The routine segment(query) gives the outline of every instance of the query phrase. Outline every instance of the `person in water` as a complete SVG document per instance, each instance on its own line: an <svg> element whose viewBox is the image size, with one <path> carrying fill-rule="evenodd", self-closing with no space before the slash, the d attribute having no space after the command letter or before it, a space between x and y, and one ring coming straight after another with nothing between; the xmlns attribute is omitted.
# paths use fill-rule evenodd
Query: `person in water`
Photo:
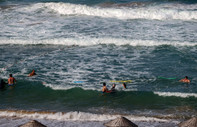
<svg viewBox="0 0 197 127"><path fill-rule="evenodd" d="M178 81L181 82L186 83L190 83L190 79L189 81L188 76L185 76L185 78Z"/></svg>
<svg viewBox="0 0 197 127"><path fill-rule="evenodd" d="M29 77L36 75L34 68L30 74L28 74L28 78Z"/></svg>
<svg viewBox="0 0 197 127"><path fill-rule="evenodd" d="M5 88L5 84L6 84L3 79L1 79L0 84L0 89L4 89Z"/></svg>
<svg viewBox="0 0 197 127"><path fill-rule="evenodd" d="M103 85L102 92L105 93L108 91L107 86L106 88L106 83L103 83Z"/></svg>
<svg viewBox="0 0 197 127"><path fill-rule="evenodd" d="M122 84L125 89L127 89L126 84L127 83L124 83Z"/></svg>
<svg viewBox="0 0 197 127"><path fill-rule="evenodd" d="M9 74L8 85L11 86L12 86L16 83L16 79L11 75L13 74Z"/></svg>
<svg viewBox="0 0 197 127"><path fill-rule="evenodd" d="M113 84L111 90L109 91L114 92L115 90L116 84Z"/></svg>

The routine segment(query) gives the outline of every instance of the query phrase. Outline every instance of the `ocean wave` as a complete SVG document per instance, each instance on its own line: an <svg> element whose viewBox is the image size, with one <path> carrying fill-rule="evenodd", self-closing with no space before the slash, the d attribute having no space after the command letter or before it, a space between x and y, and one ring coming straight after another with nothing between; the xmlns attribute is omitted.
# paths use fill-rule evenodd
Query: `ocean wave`
<svg viewBox="0 0 197 127"><path fill-rule="evenodd" d="M43 82L42 84L46 87L48 87L54 90L68 90L76 88L79 88L85 90L89 90L94 91L101 92L101 90L102 86L99 87L101 88L97 88L89 86L87 87L86 85L82 85L82 86L78 84L74 83L73 86L68 86L60 85L56 85L48 83ZM124 89L124 90L124 91L128 92L133 91L139 91L135 88L131 88L127 89ZM117 85L116 90L121 91L123 90L123 89L123 87L118 86Z"/></svg>
<svg viewBox="0 0 197 127"><path fill-rule="evenodd" d="M37 45L41 44L46 45L59 45L74 46L72 45L81 46L90 46L102 44L112 44L120 46L122 45L139 46L154 46L167 45L171 45L176 47L177 46L196 46L197 44L197 43L188 42L170 41L165 41L147 40L134 40L115 38L90 38L86 37L88 38L63 38L55 39L37 40L25 40L7 39L3 40L2 38L0 41L0 45L9 44L29 45Z"/></svg>
<svg viewBox="0 0 197 127"><path fill-rule="evenodd" d="M197 98L197 94L195 93L190 93L174 92L152 92L156 95L157 95L165 97L170 97L174 96L175 97L179 97L184 98L193 97ZM71 87L62 86L58 86L50 84L45 83L43 84L45 87L49 87L54 90L67 90L78 87L79 86L71 86L73 87L69 86ZM92 88L80 87L81 88L84 90L90 90L97 91L101 91L101 89ZM123 91L128 92L132 92L130 91L135 92L141 92L143 91L139 91L136 89L133 88L124 90ZM118 87L117 89L118 91L122 91L122 89L122 87ZM147 90L146 92L148 92Z"/></svg>
<svg viewBox="0 0 197 127"><path fill-rule="evenodd" d="M43 82L42 84L46 87L48 87L54 90L67 90L72 89L77 87L79 86L68 86L58 85L54 85L49 83ZM97 89L91 88L84 88L84 90L95 90Z"/></svg>
<svg viewBox="0 0 197 127"><path fill-rule="evenodd" d="M197 94L195 93L188 93L174 92L153 92L154 94L165 97L170 97L174 96L175 97L179 97L184 98L193 97L197 98ZM67 90L77 87L75 86L71 87L57 86L49 84L44 84L44 86L52 88L54 90ZM130 91L134 92L138 91L136 92L141 92L136 89L127 89L123 91L127 92L131 92ZM101 91L100 89L92 88L84 88L82 87L83 90L92 90ZM121 90L123 89L118 89Z"/></svg>
<svg viewBox="0 0 197 127"><path fill-rule="evenodd" d="M193 97L197 98L197 94L195 93L188 93L174 92L154 92L154 94L158 94L156 95L167 97L172 96L185 98L189 97Z"/></svg>
<svg viewBox="0 0 197 127"><path fill-rule="evenodd" d="M195 9L193 10L188 9L188 7L183 5L177 9L177 8L154 6L145 7L139 8L104 8L96 6L93 7L84 5L80 5L65 3L44 3L43 6L61 15L79 15L96 16L106 18L128 19L139 19L158 20L174 20L172 19L181 20L197 20L197 12ZM192 5L196 7L197 7L197 5Z"/></svg>
<svg viewBox="0 0 197 127"><path fill-rule="evenodd" d="M102 114L97 114L82 112L76 112L78 111L63 113L65 112L59 112L41 111L36 111L18 110L1 110L0 113L0 117L17 117L21 118L38 119L48 119L52 120L69 121L102 121L111 120L121 116L121 115ZM152 117L138 116L130 115L126 115L125 117L132 121L145 121L149 122L153 121L164 122L169 122L169 120L165 119L156 118Z"/></svg>
<svg viewBox="0 0 197 127"><path fill-rule="evenodd" d="M152 92L156 95L157 95L165 97L170 97L174 96L175 97L179 97L184 98L193 97L197 98L197 94L195 93L190 93L174 92ZM76 86L69 87L63 86L58 86L50 84L45 83L43 84L45 87L49 87L54 90L67 90L78 87ZM132 92L130 91L135 92L141 92L143 91L139 91L136 89L133 88L124 90L123 91L128 92ZM93 88L79 87L82 88L84 90L89 90L98 91L102 91L99 89ZM117 88L118 91L122 91L122 88L123 87L117 87ZM146 92L148 92L147 90Z"/></svg>

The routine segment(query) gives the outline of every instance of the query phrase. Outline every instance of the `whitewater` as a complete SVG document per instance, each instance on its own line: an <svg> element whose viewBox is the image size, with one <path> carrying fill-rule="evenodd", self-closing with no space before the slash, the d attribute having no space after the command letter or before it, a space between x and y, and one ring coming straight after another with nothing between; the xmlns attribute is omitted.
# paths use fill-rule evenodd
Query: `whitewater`
<svg viewBox="0 0 197 127"><path fill-rule="evenodd" d="M17 1L8 0L0 2L0 78L6 82L10 73L16 78L17 82L14 87L6 87L0 90L0 127L13 127L21 125L33 119L37 120L49 127L75 126L82 127L104 127L104 123L121 116L125 117L141 127L175 127L181 122L196 116L197 112L197 66L197 57L196 53L197 49L197 5L196 1L190 0L186 1L178 0L170 1L162 0L158 1L142 0L130 0L122 1L118 0L102 1L78 0L74 1L70 0L47 1L43 0L15 0ZM111 90L112 84L116 83L116 92L112 94L103 94L101 90L104 82L107 84L107 88ZM191 81L190 84L178 82L187 75ZM30 77L27 76L34 68L37 75ZM130 82L126 82L127 89L124 89L122 84L125 80Z"/></svg>

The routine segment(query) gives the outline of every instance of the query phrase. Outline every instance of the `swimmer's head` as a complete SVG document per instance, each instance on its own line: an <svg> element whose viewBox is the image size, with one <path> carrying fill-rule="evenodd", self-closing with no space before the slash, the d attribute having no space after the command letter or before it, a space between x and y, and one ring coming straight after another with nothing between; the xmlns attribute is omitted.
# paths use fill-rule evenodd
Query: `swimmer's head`
<svg viewBox="0 0 197 127"><path fill-rule="evenodd" d="M12 77L12 74L9 74L10 77Z"/></svg>

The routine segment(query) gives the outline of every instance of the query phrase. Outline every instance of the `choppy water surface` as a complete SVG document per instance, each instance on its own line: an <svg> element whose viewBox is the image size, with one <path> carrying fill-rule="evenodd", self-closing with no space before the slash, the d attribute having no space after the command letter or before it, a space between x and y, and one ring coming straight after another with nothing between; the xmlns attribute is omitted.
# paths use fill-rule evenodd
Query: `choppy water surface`
<svg viewBox="0 0 197 127"><path fill-rule="evenodd" d="M39 114L37 118L57 119L57 115L62 120L102 121L115 118L117 114L120 115L125 115L132 120L137 121L140 126L143 122L142 121L147 121L143 126L150 126L148 121L158 121L169 123L169 126L174 126L177 122L197 114L197 98L196 71L197 57L196 52L197 48L196 44L197 32L197 15L196 11L197 5L194 1L189 1L185 2L181 1L168 2L164 1L157 2L149 1L113 1L109 2L103 1L78 1L72 2L58 1L2 1L0 4L0 72L0 77L6 80L11 72L17 80L16 88L7 88L1 91L0 116L14 116L32 118L35 114ZM102 95L101 90L102 86L102 82L106 82L109 89L113 83L112 81L118 81L133 80L127 83L127 89L123 89L122 83L117 82L116 93ZM187 75L191 81L190 85L177 82ZM36 70L37 75L33 77L27 77L33 68ZM147 116L140 122L136 119L143 116ZM94 125L100 126L101 122ZM21 119L18 124L25 120ZM72 127L72 122L68 124ZM157 122L152 126L157 126ZM77 84L76 81L82 81ZM53 116L54 112L58 114ZM1 119L2 123L6 121Z"/></svg>

